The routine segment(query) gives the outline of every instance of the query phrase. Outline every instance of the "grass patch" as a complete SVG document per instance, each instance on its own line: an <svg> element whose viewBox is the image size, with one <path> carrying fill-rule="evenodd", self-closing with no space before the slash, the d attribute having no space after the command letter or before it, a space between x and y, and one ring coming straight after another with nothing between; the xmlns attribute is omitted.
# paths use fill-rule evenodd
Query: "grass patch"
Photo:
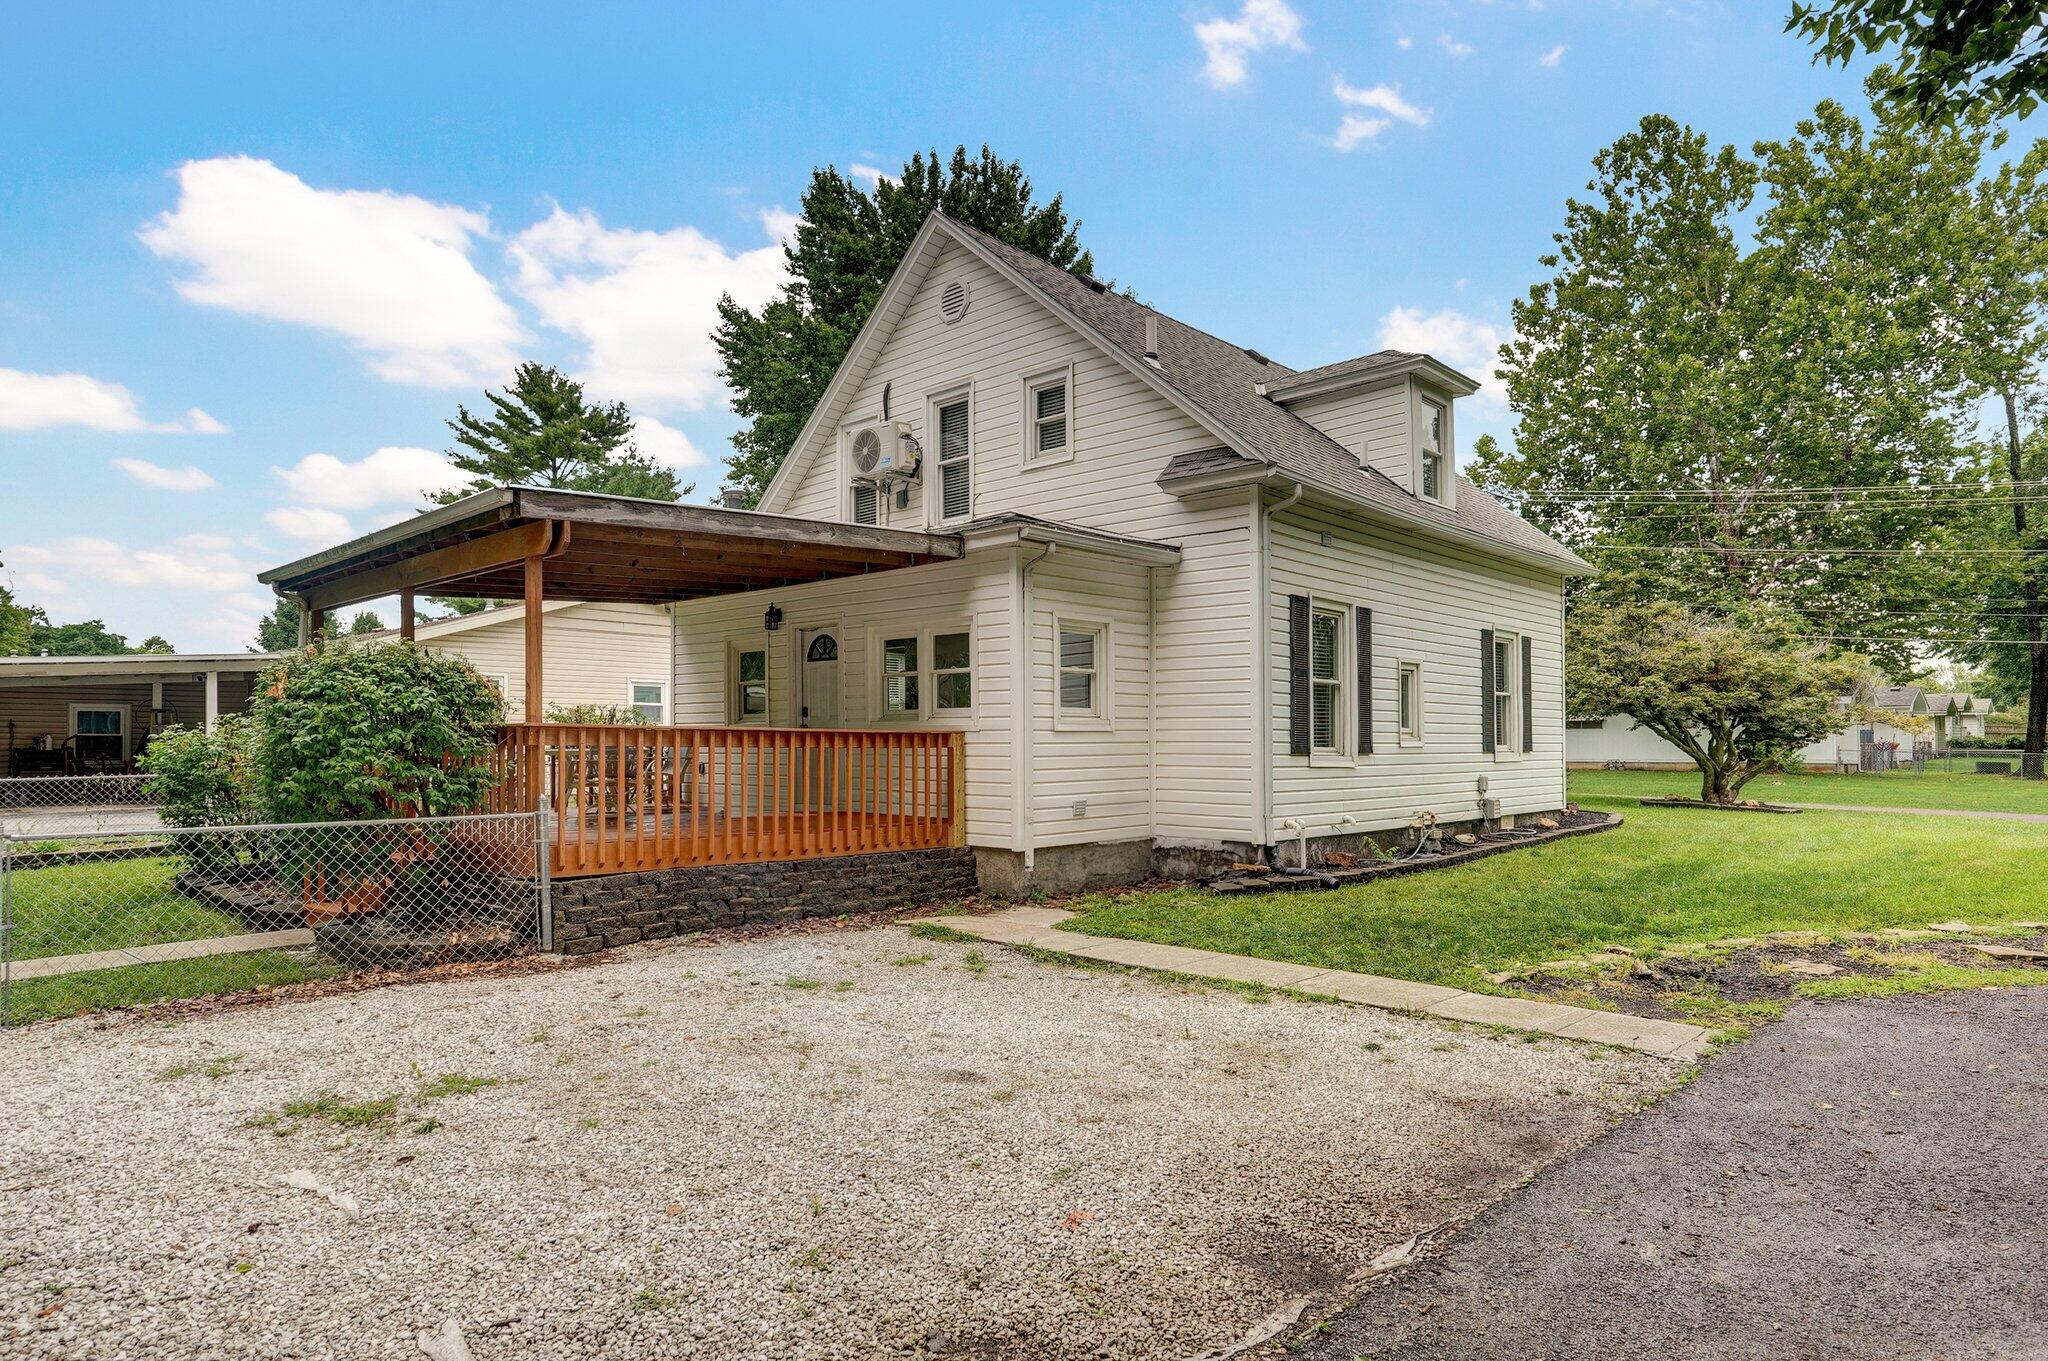
<svg viewBox="0 0 2048 1361"><path fill-rule="evenodd" d="M260 1112L244 1122L246 1128L268 1129L281 1136L292 1134L305 1123L319 1121L347 1129L388 1130L397 1115L398 1101L396 1095L355 1100L332 1092L324 1092L314 1097L285 1103L277 1110Z"/></svg>
<svg viewBox="0 0 2048 1361"><path fill-rule="evenodd" d="M454 1096L465 1095L499 1085L502 1079L496 1077L472 1075L461 1073L443 1073L422 1085L415 1094L418 1100L434 1100Z"/></svg>
<svg viewBox="0 0 2048 1361"><path fill-rule="evenodd" d="M1959 901L1981 925L2039 915L2037 867L2048 854L2048 825L1933 819L1874 820L1867 815L1810 813L1788 818L1718 817L1610 802L1628 821L1615 831L1556 842L1418 875L1358 883L1330 892L1224 896L1193 888L1081 899L1068 929L1493 991L1485 972L1623 945L1645 953L1717 939L1791 930L1838 933L1919 926L1956 915Z"/></svg>
<svg viewBox="0 0 2048 1361"><path fill-rule="evenodd" d="M964 956L962 962L963 966L971 973L978 976L986 973L989 966L985 955L978 949L969 949Z"/></svg>
<svg viewBox="0 0 2048 1361"><path fill-rule="evenodd" d="M343 971L336 966L301 960L282 950L265 950L16 981L12 986L8 1024L20 1024L101 1010L142 1005L153 1002L228 993L334 976Z"/></svg>
<svg viewBox="0 0 2048 1361"><path fill-rule="evenodd" d="M1963 753L1955 758L1955 773L1949 773L1938 763L1930 763L1926 773L1916 774L1909 770L1862 774L1759 775L1744 788L1743 795L1763 802L1861 805L1906 808L1941 808L1971 811L2036 813L2048 815L2048 781L2028 781L2007 774L1972 774L1977 757L1995 758L1997 753ZM1572 771L1567 779L1574 799L1629 799L1677 794L1697 798L1701 786L1697 773L1683 771L1600 771Z"/></svg>
<svg viewBox="0 0 2048 1361"><path fill-rule="evenodd" d="M893 966L900 967L916 967L930 962L936 957L929 953L919 953L900 956L890 961Z"/></svg>
<svg viewBox="0 0 2048 1361"><path fill-rule="evenodd" d="M1947 963L1931 956L1910 960L1885 976L1845 976L1811 980L1797 985L1794 990L1801 998L1836 999L1883 997L1997 987L2021 987L2048 984L2048 971L2028 968L1983 968Z"/></svg>
<svg viewBox="0 0 2048 1361"><path fill-rule="evenodd" d="M783 985L786 989L801 991L817 990L823 986L820 980L807 977L791 976L784 980Z"/></svg>

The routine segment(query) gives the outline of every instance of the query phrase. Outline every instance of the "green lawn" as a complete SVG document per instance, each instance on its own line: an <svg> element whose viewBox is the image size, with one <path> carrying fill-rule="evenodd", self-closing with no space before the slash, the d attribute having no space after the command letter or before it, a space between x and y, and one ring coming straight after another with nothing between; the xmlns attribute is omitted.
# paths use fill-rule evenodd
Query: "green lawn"
<svg viewBox="0 0 2048 1361"><path fill-rule="evenodd" d="M175 884L182 862L166 856L10 871L7 882L13 958L28 959L240 934L250 929L243 922L178 892ZM84 1011L300 980L317 974L279 950L102 970L17 982L10 991L9 1021L15 1023Z"/></svg>
<svg viewBox="0 0 2048 1361"><path fill-rule="evenodd" d="M1846 804L2048 814L2048 781L2023 780L2007 775L1948 774L1932 763L1924 775L1907 771L1845 775L1815 774L1758 776L1745 787L1744 796L1767 802ZM1569 773L1571 797L1582 802L1594 798L1634 799L1675 793L1696 798L1701 787L1698 774L1688 771L1622 771L1590 770ZM1958 770L1967 768L1959 756Z"/></svg>
<svg viewBox="0 0 2048 1361"><path fill-rule="evenodd" d="M2042 867L2048 864L2048 825L1818 813L1782 816L1645 808L1576 791L1587 806L1624 813L1624 827L1444 869L1319 892L1224 896L1193 889L1083 900L1071 929L1477 988L1489 970L1577 955L1614 943L1641 949L1784 930L1864 930L1960 918L1987 923L2043 917Z"/></svg>

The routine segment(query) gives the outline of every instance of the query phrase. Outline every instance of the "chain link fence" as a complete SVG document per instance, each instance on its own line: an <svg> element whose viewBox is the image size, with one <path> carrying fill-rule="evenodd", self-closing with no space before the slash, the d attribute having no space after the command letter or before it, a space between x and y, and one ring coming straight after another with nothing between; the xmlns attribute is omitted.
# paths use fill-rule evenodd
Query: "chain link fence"
<svg viewBox="0 0 2048 1361"><path fill-rule="evenodd" d="M26 838L77 832L150 832L162 828L159 803L148 775L118 775L0 777L0 833Z"/></svg>
<svg viewBox="0 0 2048 1361"><path fill-rule="evenodd" d="M0 821L0 1025L108 1007L379 969L409 969L503 958L551 945L545 818L535 812L376 821L117 830L82 815L70 830L54 830L37 819Z"/></svg>

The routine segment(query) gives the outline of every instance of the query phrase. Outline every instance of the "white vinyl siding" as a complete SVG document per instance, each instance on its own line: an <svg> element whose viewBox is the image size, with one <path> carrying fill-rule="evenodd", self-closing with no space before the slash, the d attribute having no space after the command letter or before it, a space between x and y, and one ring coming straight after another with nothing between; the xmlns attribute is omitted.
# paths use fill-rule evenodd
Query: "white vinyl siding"
<svg viewBox="0 0 2048 1361"><path fill-rule="evenodd" d="M1299 507L1275 514L1269 527L1272 555L1265 622L1272 707L1266 729L1274 783L1273 818L1304 821L1312 836L1400 828L1423 810L1452 822L1477 817L1481 774L1507 814L1547 812L1563 806L1562 582L1555 576L1329 512ZM1370 763L1316 763L1288 757L1286 665L1287 600L1291 593L1352 602L1373 610L1375 732L1401 734L1400 683L1401 672L1413 666L1419 685L1418 731L1426 740L1380 741ZM1500 761L1481 750L1481 705L1493 699L1480 690L1481 634L1486 628L1512 636L1510 726L1501 746L1520 749L1520 639L1527 635L1531 644L1534 752Z"/></svg>
<svg viewBox="0 0 2048 1361"><path fill-rule="evenodd" d="M581 705L618 707L632 679L661 677L668 673L670 624L665 606L595 602L552 605L543 612L543 698L547 708ZM463 656L481 674L499 681L509 715L523 719L525 696L524 607L507 607L486 623L438 635L430 624L421 624L417 641L428 650Z"/></svg>
<svg viewBox="0 0 2048 1361"><path fill-rule="evenodd" d="M1289 410L1315 426L1356 457L1361 466L1375 468L1406 489L1414 484L1414 453L1408 386L1404 378L1377 386L1288 403Z"/></svg>

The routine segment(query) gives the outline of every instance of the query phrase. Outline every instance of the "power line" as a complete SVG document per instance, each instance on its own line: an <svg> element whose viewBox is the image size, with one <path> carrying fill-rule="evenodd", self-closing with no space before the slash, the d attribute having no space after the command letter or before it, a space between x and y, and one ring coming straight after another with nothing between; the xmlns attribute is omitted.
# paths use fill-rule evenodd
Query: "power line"
<svg viewBox="0 0 2048 1361"><path fill-rule="evenodd" d="M1528 499L1583 500L1614 498L1642 498L1646 499L1756 497L1814 497L1879 493L1918 495L1956 491L1984 495L2002 494L2020 488L2048 488L2048 477L1988 483L1937 483L1921 482L1827 486L1763 487L1747 488L1677 487L1517 489L1481 489L1497 496Z"/></svg>
<svg viewBox="0 0 2048 1361"><path fill-rule="evenodd" d="M1880 556L1884 557L2003 556L2038 554L2048 552L2048 548L2022 548L1974 549L1952 548L1905 548L1901 549L1824 546L1796 548L1754 547L1738 544L1720 546L1660 545L1639 545L1597 543L1587 546L1605 552L1623 552L1760 556Z"/></svg>

